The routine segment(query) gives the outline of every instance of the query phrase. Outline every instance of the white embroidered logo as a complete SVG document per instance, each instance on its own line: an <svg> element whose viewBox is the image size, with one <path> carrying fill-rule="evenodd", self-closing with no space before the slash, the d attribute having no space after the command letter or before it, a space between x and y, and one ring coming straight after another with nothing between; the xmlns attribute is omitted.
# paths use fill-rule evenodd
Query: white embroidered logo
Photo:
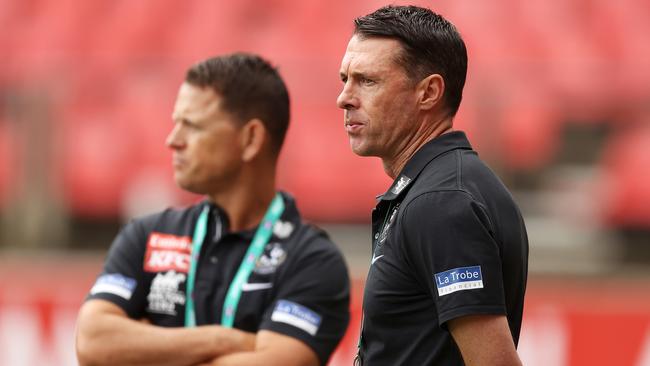
<svg viewBox="0 0 650 366"><path fill-rule="evenodd" d="M290 222L286 221L285 222L281 221L278 220L275 224L273 228L273 233L280 239L284 239L290 236L294 229L294 225Z"/></svg>
<svg viewBox="0 0 650 366"><path fill-rule="evenodd" d="M403 175L404 176L401 176L396 185L392 190L393 193L395 194L399 194L408 184L411 180L412 179L408 177Z"/></svg>
<svg viewBox="0 0 650 366"><path fill-rule="evenodd" d="M384 256L384 254L377 256L373 256L372 260L371 261L371 265L375 263L378 260Z"/></svg>
<svg viewBox="0 0 650 366"><path fill-rule="evenodd" d="M158 273L152 282L149 294L148 293L147 299L149 304L147 310L151 312L172 315L176 315L176 304L185 304L186 298L185 293L179 290L179 286L181 282L185 281L186 277L185 273L178 273L173 270L163 273Z"/></svg>
<svg viewBox="0 0 650 366"><path fill-rule="evenodd" d="M251 283L245 282L247 283L243 283L241 288L243 292L245 292L261 290L269 289L273 287L273 283Z"/></svg>
<svg viewBox="0 0 650 366"><path fill-rule="evenodd" d="M388 220L380 233L378 243L381 244L387 239L389 232L390 228L394 221L398 211L399 205L393 209L393 210Z"/></svg>
<svg viewBox="0 0 650 366"><path fill-rule="evenodd" d="M287 252L285 250L279 242L275 242L267 244L265 251L259 258L256 263L256 266L253 272L264 275L272 273L276 271L277 267L281 265L285 260L287 256Z"/></svg>

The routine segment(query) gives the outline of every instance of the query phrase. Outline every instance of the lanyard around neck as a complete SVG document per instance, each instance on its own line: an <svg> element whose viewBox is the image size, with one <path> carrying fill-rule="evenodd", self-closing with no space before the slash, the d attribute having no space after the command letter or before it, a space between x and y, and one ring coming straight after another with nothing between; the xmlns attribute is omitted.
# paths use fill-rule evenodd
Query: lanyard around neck
<svg viewBox="0 0 650 366"><path fill-rule="evenodd" d="M235 315L242 291L242 286L248 279L255 267L256 262L270 239L274 225L283 213L285 207L281 195L277 192L253 238L234 278L230 285L224 301L221 325L229 328L233 327ZM200 251L206 235L209 210L209 206L205 205L197 221L194 232L186 290L185 327L191 327L196 326L196 319L193 295L194 286Z"/></svg>

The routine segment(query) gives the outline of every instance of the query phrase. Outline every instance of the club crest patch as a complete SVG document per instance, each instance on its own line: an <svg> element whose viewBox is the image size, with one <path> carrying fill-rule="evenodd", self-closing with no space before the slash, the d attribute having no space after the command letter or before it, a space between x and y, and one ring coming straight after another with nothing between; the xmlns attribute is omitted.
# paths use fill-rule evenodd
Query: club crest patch
<svg viewBox="0 0 650 366"><path fill-rule="evenodd" d="M398 212L399 207L399 203L393 210L390 214L390 216L381 230L381 232L379 235L378 240L378 244L383 244L383 243L387 238L390 231L390 229L394 222Z"/></svg>
<svg viewBox="0 0 650 366"><path fill-rule="evenodd" d="M391 191L395 194L399 194L410 182L411 180L412 179L404 175L401 175L399 179L396 184Z"/></svg>
<svg viewBox="0 0 650 366"><path fill-rule="evenodd" d="M480 266L471 266L467 267L461 267L434 274L434 278L439 296L447 295L458 291L479 289L483 287L483 282L481 268Z"/></svg>
<svg viewBox="0 0 650 366"><path fill-rule="evenodd" d="M256 264L254 271L255 273L264 275L274 273L281 264L286 260L287 254L281 243L277 242L273 242L268 244L265 248L264 253L257 259Z"/></svg>
<svg viewBox="0 0 650 366"><path fill-rule="evenodd" d="M273 234L275 235L280 239L285 239L289 237L293 231L294 230L294 226L291 222L287 221L282 221L278 220L275 224L273 228Z"/></svg>

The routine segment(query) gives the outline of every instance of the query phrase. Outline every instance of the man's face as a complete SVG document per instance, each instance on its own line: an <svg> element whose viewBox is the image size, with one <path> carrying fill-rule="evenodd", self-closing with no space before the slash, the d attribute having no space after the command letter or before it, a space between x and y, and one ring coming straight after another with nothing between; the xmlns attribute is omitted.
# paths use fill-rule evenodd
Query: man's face
<svg viewBox="0 0 650 366"><path fill-rule="evenodd" d="M341 64L340 77L344 84L343 89L337 100L338 107L344 109L344 120L352 152L362 156L377 156L383 159L392 159L406 147L415 132L415 114L417 110L416 84L409 80L403 68L395 60L403 48L398 41L386 38L370 38L362 39L355 35L350 40Z"/></svg>
<svg viewBox="0 0 650 366"><path fill-rule="evenodd" d="M174 178L179 187L191 192L202 194L209 194L221 191L233 185L242 165L242 152L239 133L241 129L232 116L221 108L222 98L210 88L201 88L184 82L179 89L173 113L174 126L167 139L166 143L173 151L173 158Z"/></svg>

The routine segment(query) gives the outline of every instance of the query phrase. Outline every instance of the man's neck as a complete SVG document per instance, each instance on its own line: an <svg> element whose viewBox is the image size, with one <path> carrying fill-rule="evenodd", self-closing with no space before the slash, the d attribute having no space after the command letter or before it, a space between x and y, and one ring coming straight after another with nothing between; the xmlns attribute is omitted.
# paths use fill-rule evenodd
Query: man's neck
<svg viewBox="0 0 650 366"><path fill-rule="evenodd" d="M421 147L433 139L445 133L452 131L452 118L448 117L443 119L423 121L420 125L419 129L413 134L409 142L400 150L395 152L394 155L388 158L382 158L384 170L389 177L395 179L409 161Z"/></svg>
<svg viewBox="0 0 650 366"><path fill-rule="evenodd" d="M275 182L275 171L266 174L252 173L248 176L244 176L238 184L234 184L230 190L208 195L211 201L217 204L225 211L228 216L231 231L239 231L253 228L259 225L263 218L276 193Z"/></svg>

